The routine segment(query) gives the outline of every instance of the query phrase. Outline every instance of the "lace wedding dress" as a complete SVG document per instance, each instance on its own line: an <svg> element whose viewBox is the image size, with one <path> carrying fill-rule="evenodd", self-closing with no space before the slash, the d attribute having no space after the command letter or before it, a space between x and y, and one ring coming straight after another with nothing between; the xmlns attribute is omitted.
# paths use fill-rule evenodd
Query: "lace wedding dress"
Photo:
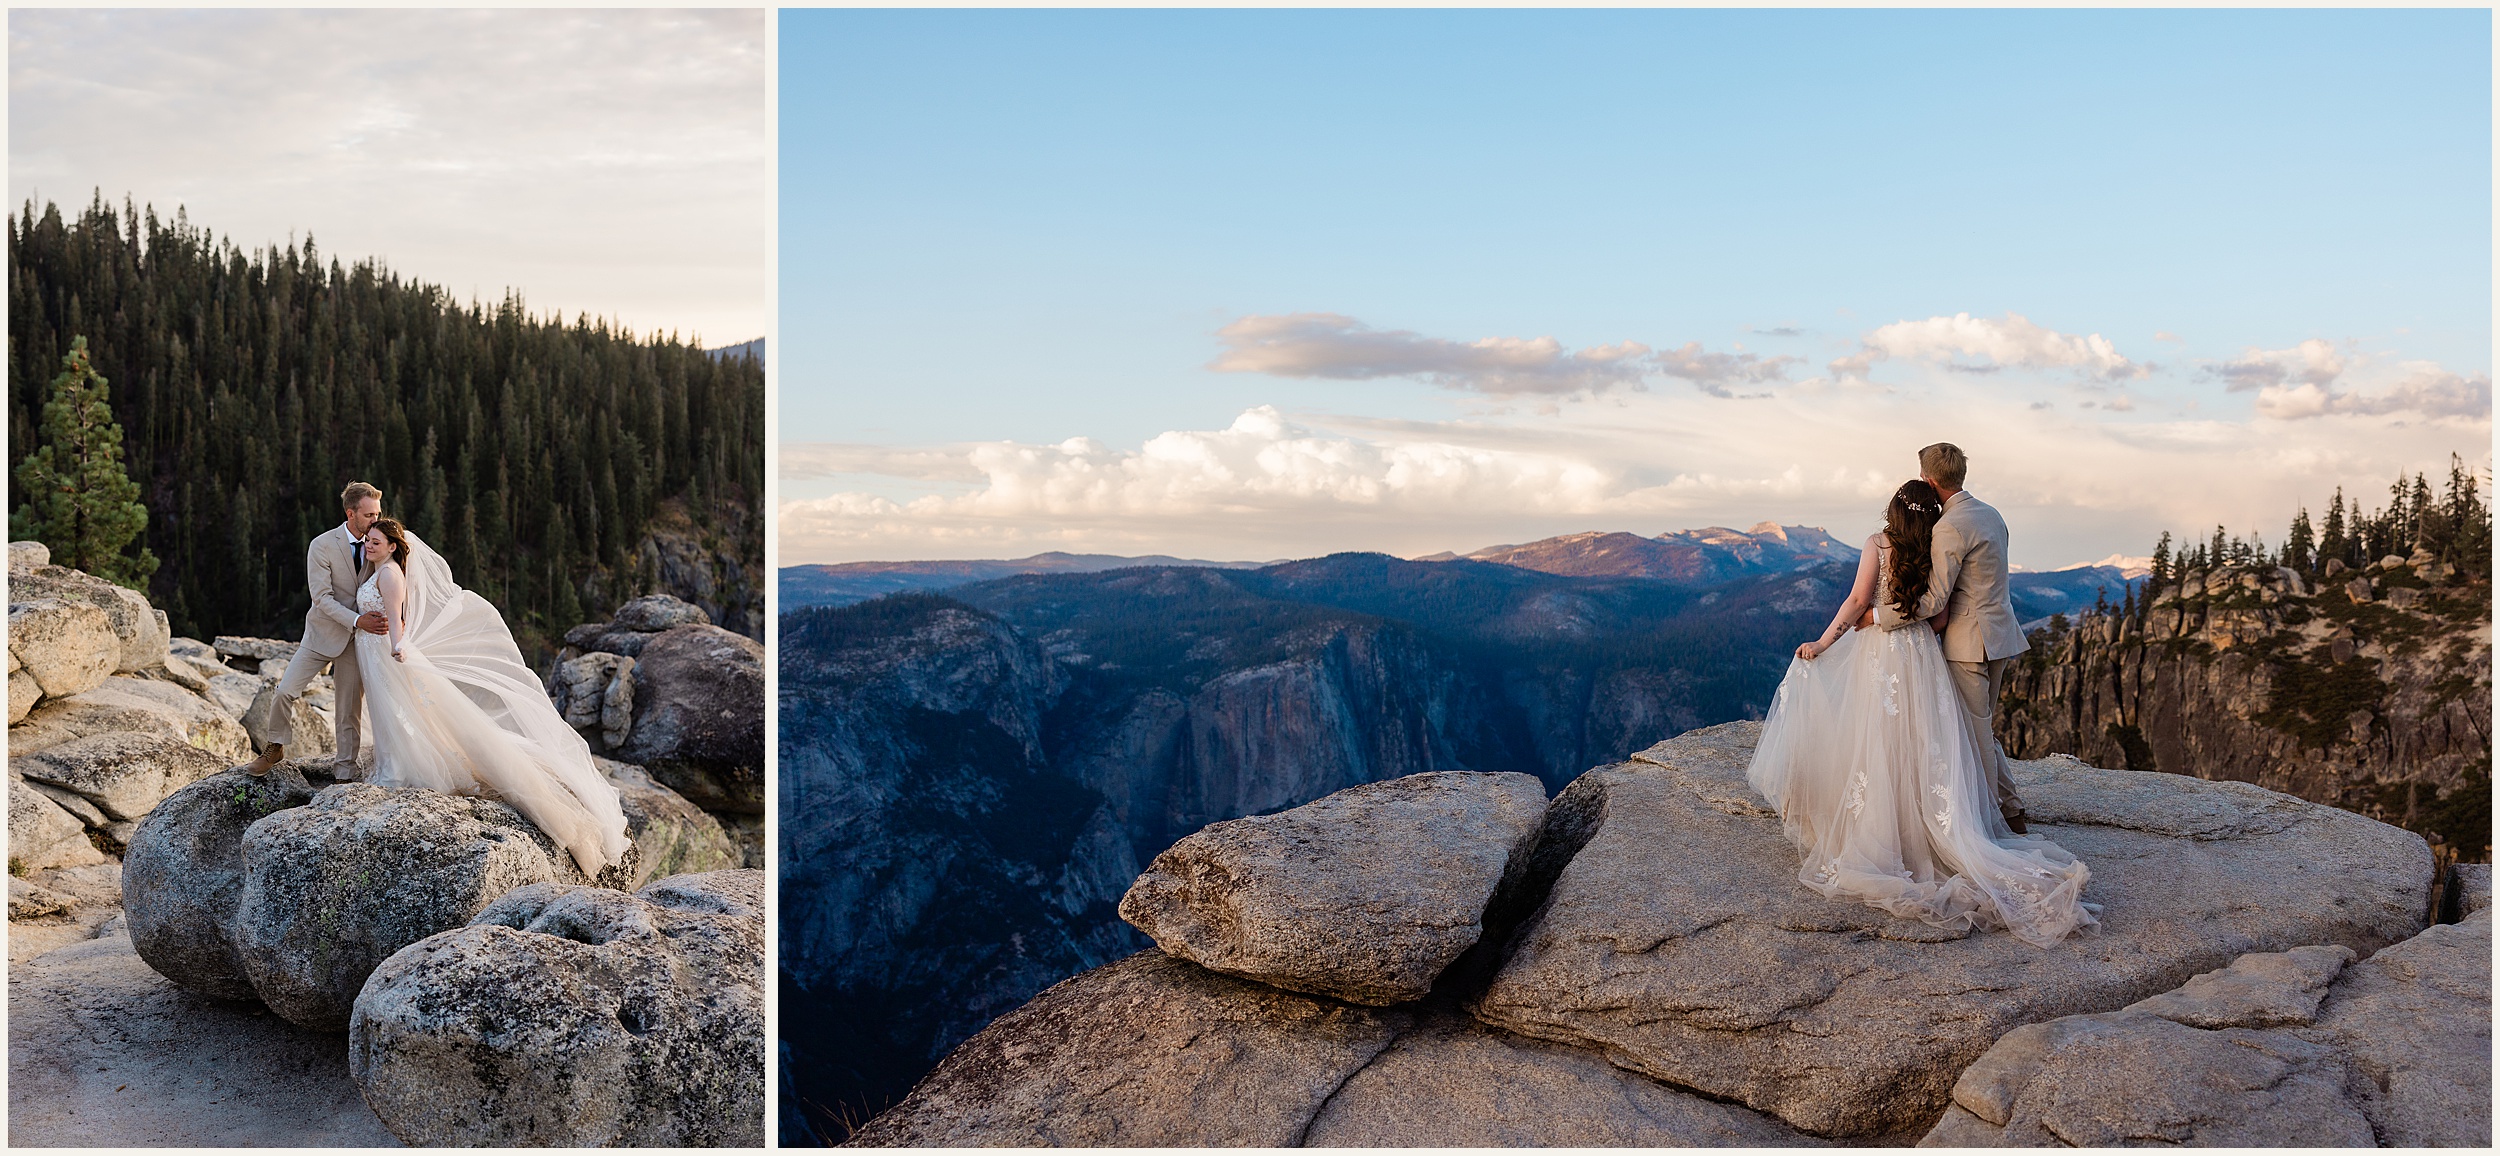
<svg viewBox="0 0 2500 1156"><path fill-rule="evenodd" d="M448 564L410 534L401 644L405 662L393 660L389 635L357 630L355 642L374 757L367 781L387 788L416 788L497 798L513 807L570 853L587 877L622 858L629 845L618 791L595 768L586 742L563 721L522 658L499 612L483 598L454 584ZM358 590L359 612L383 611L379 569Z"/></svg>
<svg viewBox="0 0 2500 1156"><path fill-rule="evenodd" d="M2004 928L2026 942L2046 948L2097 921L2098 906L2080 899L2090 875L2085 865L2042 835L2015 836L2001 816L1934 629L1916 624L1896 630L1850 629L1814 660L1793 660L1774 697L1747 777L1779 812L1785 833L1803 856L1798 880L1825 896L1858 900L1900 916L1955 930ZM1872 580L1878 605L1888 594L1879 535L1870 541L1861 564L1861 590Z"/></svg>

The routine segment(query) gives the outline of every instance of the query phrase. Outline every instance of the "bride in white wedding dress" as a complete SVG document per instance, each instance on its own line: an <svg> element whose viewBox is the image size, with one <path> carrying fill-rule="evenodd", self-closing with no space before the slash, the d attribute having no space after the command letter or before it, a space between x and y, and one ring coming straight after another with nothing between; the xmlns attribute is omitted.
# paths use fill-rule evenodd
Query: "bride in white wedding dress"
<svg viewBox="0 0 2500 1156"><path fill-rule="evenodd" d="M622 858L629 845L619 793L595 768L586 741L564 722L523 660L500 613L481 597L456 585L447 562L394 520L382 517L366 532L365 553L373 572L358 589L358 611L384 614L388 633L356 632L356 644L374 760L366 781L387 788L415 788L496 798L512 806L569 852L587 877Z"/></svg>
<svg viewBox="0 0 2500 1156"><path fill-rule="evenodd" d="M1932 529L1943 511L1942 498L1925 480L1913 480L1897 490L1887 510L1886 528L1867 539L1852 592L1824 636L1801 646L1776 693L1747 777L1779 812L1784 831L1803 856L1798 880L1825 896L1858 900L1892 913L1954 930L2003 928L2026 942L2045 948L2097 922L2098 906L2080 899L2090 874L2085 865L2042 835L2014 835L1995 805L1986 770L1933 629L1915 625L1890 631L1872 629L1872 608L1888 598L1909 611L1927 590Z"/></svg>

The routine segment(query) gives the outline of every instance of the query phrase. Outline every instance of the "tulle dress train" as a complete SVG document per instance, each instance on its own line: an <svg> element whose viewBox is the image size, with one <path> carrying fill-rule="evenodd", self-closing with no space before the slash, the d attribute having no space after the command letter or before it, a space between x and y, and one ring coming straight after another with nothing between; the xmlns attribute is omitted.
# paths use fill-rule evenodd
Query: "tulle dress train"
<svg viewBox="0 0 2500 1156"><path fill-rule="evenodd" d="M597 770L585 740L563 721L520 656L499 613L479 596L450 584L448 566L412 541L413 576L405 604L404 662L393 660L389 636L358 630L356 644L373 759L365 781L388 788L416 788L497 798L515 808L571 855L587 877L622 859L629 846L619 792ZM359 611L380 611L379 571L359 589Z"/></svg>
<svg viewBox="0 0 2500 1156"><path fill-rule="evenodd" d="M1934 630L1915 625L1897 630L1850 630L1814 660L1793 660L1774 697L1747 777L1779 812L1785 834L1801 853L1800 882L1828 897L1857 900L1900 916L1955 930L2004 929L2026 942L2045 948L2097 923L2098 906L2080 898L2090 874L2084 863L2041 835L2014 835L2001 816Z"/></svg>

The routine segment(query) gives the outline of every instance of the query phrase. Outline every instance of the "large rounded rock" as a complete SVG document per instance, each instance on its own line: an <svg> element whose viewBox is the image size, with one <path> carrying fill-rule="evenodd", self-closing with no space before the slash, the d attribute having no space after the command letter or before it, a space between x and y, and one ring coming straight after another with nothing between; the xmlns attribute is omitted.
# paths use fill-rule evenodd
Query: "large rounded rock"
<svg viewBox="0 0 2500 1156"><path fill-rule="evenodd" d="M1617 1063L1714 1097L1743 1103L1825 1136L1900 1136L1925 1129L1945 1110L1955 1076L2011 1028L2067 1014L2105 1011L2171 989L2244 953L2323 944L2370 952L2418 933L2429 909L2432 857L2422 838L2371 820L2239 783L2093 768L2065 758L2014 765L2033 825L2092 867L2087 898L2105 905L2101 933L2040 950L2003 934L1950 932L1814 893L1795 881L1797 855L1744 777L1759 724L1735 723L1691 732L1579 779L1552 804L1556 814L1596 816L1593 834L1555 881L1542 912L1514 937L1512 953L1473 1009L1485 1022L1522 1034L1600 1051Z"/></svg>
<svg viewBox="0 0 2500 1156"><path fill-rule="evenodd" d="M764 698L761 644L716 626L688 623L660 633L642 647L633 672L634 702L632 732L618 757L647 768L653 776L706 810L759 814L763 811Z"/></svg>
<svg viewBox="0 0 2500 1156"><path fill-rule="evenodd" d="M134 949L157 972L188 990L225 999L251 999L255 992L234 941L232 927L244 885L243 833L254 823L274 813L306 805L315 793L298 765L287 762L260 779L232 771L221 772L174 791L137 824L125 854L122 877L123 905Z"/></svg>
<svg viewBox="0 0 2500 1156"><path fill-rule="evenodd" d="M2114 1146L2118 1145L2490 1147L2490 915L2481 914L2460 925L2442 925L2353 965L2349 948L2323 945L2242 956L2227 967L2119 1011L2066 1017L2020 1027L1999 1040L1955 1083L1952 1108L1923 1142L1940 1146Z"/></svg>
<svg viewBox="0 0 2500 1156"><path fill-rule="evenodd" d="M101 608L73 600L24 598L14 589L9 611L8 643L11 659L45 697L59 698L78 694L101 685L113 672L119 659L119 642L113 632L111 620ZM12 723L26 715L14 705L20 696L13 692Z"/></svg>
<svg viewBox="0 0 2500 1156"><path fill-rule="evenodd" d="M1539 779L1518 773L1432 772L1353 787L1280 813L1218 822L1188 836L1158 856L1121 901L1119 913L1169 953L1218 971L1286 988L1365 1004L1388 1005L1422 998L1445 969L1479 940L1488 903L1503 880L1523 872L1547 803Z"/></svg>
<svg viewBox="0 0 2500 1156"><path fill-rule="evenodd" d="M345 1028L358 992L377 964L411 942L462 925L504 893L532 883L581 881L569 857L515 811L500 802L420 790L390 790L362 783L343 783L323 789L305 806L276 812L252 824L241 836L245 878L232 926L234 944L253 989L271 1010L297 1024L325 1030Z"/></svg>
<svg viewBox="0 0 2500 1156"><path fill-rule="evenodd" d="M412 1146L760 1146L764 1144L764 880L760 871L738 870L666 878L632 895L595 888L540 884L509 892L463 928L431 936L394 954L372 973L355 1004L349 1035L350 1067L367 1101L395 1135Z"/></svg>
<svg viewBox="0 0 2500 1156"><path fill-rule="evenodd" d="M113 669L130 673L161 665L169 651L171 636L164 617L150 606L143 594L78 570L48 564L11 572L9 580L11 602L46 599L91 605L106 614L116 643Z"/></svg>
<svg viewBox="0 0 2500 1156"><path fill-rule="evenodd" d="M584 883L571 857L508 805L484 799L347 782L315 789L304 773L327 771L319 760L288 760L263 780L225 771L173 792L130 835L125 901L136 949L153 966L183 987L224 998L259 998L291 1022L327 1029L343 1027L358 991L376 963L418 938L465 925L490 902L516 887L539 882ZM661 875L733 865L738 853L715 820L630 766L601 762L620 792L631 846L592 883L629 889Z"/></svg>
<svg viewBox="0 0 2500 1156"><path fill-rule="evenodd" d="M14 756L35 752L82 738L114 732L153 733L192 745L230 763L250 758L252 749L248 734L233 717L208 700L172 682L117 675L91 690L64 698L47 697L20 724L9 729L10 753Z"/></svg>
<svg viewBox="0 0 2500 1156"><path fill-rule="evenodd" d="M140 819L174 791L225 769L225 761L196 747L161 734L110 732L78 739L10 760L10 769L30 780L64 788L92 802L110 820Z"/></svg>

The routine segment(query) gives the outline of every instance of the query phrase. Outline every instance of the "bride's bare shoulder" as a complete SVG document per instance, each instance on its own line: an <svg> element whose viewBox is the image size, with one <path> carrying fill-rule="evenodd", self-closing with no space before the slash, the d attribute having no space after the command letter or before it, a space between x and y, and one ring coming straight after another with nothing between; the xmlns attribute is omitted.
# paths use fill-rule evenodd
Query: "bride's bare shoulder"
<svg viewBox="0 0 2500 1156"><path fill-rule="evenodd" d="M1866 539L1863 548L1868 551L1878 551L1889 545L1884 530L1876 530Z"/></svg>

